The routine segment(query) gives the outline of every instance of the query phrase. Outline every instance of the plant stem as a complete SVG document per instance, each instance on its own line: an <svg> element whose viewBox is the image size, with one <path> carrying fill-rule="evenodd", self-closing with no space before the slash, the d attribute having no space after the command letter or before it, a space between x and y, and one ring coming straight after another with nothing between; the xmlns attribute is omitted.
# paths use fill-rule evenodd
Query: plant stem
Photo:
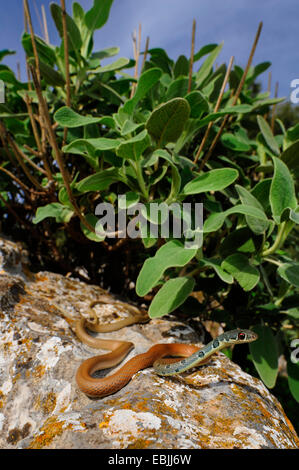
<svg viewBox="0 0 299 470"><path fill-rule="evenodd" d="M143 176L141 167L139 163L140 162L134 162L130 161L130 163L136 174L136 175L142 194L146 201L149 199L149 194L147 189L145 183Z"/></svg>
<svg viewBox="0 0 299 470"><path fill-rule="evenodd" d="M283 236L286 223L287 222L283 222L279 225L277 235L275 241L272 246L263 252L262 251L262 256L267 256L270 254L274 253L279 247L282 241Z"/></svg>

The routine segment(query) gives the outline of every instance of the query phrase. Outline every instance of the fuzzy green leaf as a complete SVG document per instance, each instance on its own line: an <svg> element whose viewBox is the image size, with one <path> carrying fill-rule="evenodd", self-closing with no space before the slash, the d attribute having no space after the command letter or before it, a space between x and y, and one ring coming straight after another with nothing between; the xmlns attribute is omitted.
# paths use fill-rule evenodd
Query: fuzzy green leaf
<svg viewBox="0 0 299 470"><path fill-rule="evenodd" d="M174 142L178 139L182 132L185 124L190 114L190 107L188 101L183 98L175 98L160 105L153 111L146 124L146 127L150 135L154 138L160 148L161 147L170 142Z"/></svg>
<svg viewBox="0 0 299 470"><path fill-rule="evenodd" d="M269 125L265 119L261 116L257 116L258 126L259 124L260 129L265 140L269 147L275 155L279 155L280 151L277 143L274 137L271 129Z"/></svg>
<svg viewBox="0 0 299 470"><path fill-rule="evenodd" d="M138 81L137 87L134 95L131 99L127 100L123 107L123 111L128 114L131 115L139 101L144 98L150 89L157 83L160 78L162 74L161 69L157 68L152 68L142 73Z"/></svg>
<svg viewBox="0 0 299 470"><path fill-rule="evenodd" d="M244 254L237 253L227 257L222 263L221 266L224 270L231 274L245 291L249 291L253 289L259 281L260 277L259 271L253 266L249 263L248 259Z"/></svg>
<svg viewBox="0 0 299 470"><path fill-rule="evenodd" d="M256 325L253 329L258 335L258 339L255 341L249 344L250 353L256 369L260 377L265 384L269 388L273 388L276 382L278 371L278 355L277 344L270 327L263 325Z"/></svg>
<svg viewBox="0 0 299 470"><path fill-rule="evenodd" d="M67 207L59 203L50 203L50 204L38 208L36 214L35 218L33 219L33 223L36 224L40 222L46 218L55 218L57 223L68 223L75 212L68 207Z"/></svg>
<svg viewBox="0 0 299 470"><path fill-rule="evenodd" d="M262 204L248 191L244 188L242 186L236 185L236 188L240 198L242 204L254 207L258 209L262 212L264 211ZM256 234L261 234L265 232L269 226L269 222L250 216L246 215L245 217L248 225L251 230Z"/></svg>
<svg viewBox="0 0 299 470"><path fill-rule="evenodd" d="M149 318L157 318L167 314L173 311L179 307L187 298L191 293L194 287L195 283L194 279L187 277L180 277L168 280L162 287L156 295L153 300L150 306L149 311Z"/></svg>
<svg viewBox="0 0 299 470"><path fill-rule="evenodd" d="M74 111L70 107L64 106L57 110L54 116L55 121L59 123L63 127L74 128L88 125L93 124L100 123L102 118L98 117L86 116L82 116Z"/></svg>
<svg viewBox="0 0 299 470"><path fill-rule="evenodd" d="M220 169L212 170L197 177L193 180L186 184L182 191L183 195L197 194L210 191L218 191L222 190L227 187L231 184L238 178L239 174L237 170L229 168Z"/></svg>
<svg viewBox="0 0 299 470"><path fill-rule="evenodd" d="M185 248L181 242L177 240L171 240L164 245L156 252L155 256L147 259L144 264L137 278L136 289L137 295L141 296L141 297L145 295L155 286L162 276L164 271L170 267L185 266L195 255L198 249L191 249Z"/></svg>
<svg viewBox="0 0 299 470"><path fill-rule="evenodd" d="M270 191L270 201L273 217L276 223L280 223L281 216L285 209L291 209L295 210L297 206L297 201L296 197L295 192L294 182L286 164L277 157L272 157L274 165L274 177L273 175Z"/></svg>

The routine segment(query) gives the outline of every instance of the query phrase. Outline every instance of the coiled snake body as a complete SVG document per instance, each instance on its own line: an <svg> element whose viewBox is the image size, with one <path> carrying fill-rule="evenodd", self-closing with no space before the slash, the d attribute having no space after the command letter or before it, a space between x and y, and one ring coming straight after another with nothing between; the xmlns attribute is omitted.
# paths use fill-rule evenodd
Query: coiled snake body
<svg viewBox="0 0 299 470"><path fill-rule="evenodd" d="M80 319L76 325L76 333L83 343L93 347L110 350L110 353L93 357L84 361L77 370L76 379L78 386L82 392L91 397L102 397L113 394L125 386L131 379L134 374L140 370L144 369L153 365L156 373L163 376L175 375L206 362L211 355L220 350L233 344L248 343L257 340L257 334L250 330L244 329L237 329L226 332L220 335L202 348L191 345L180 343L157 344L151 347L146 353L135 356L126 363L115 373L107 377L101 378L96 378L91 376L97 371L113 367L120 363L124 358L134 347L133 343L129 342L113 340L104 340L95 338L88 334L85 329L85 319ZM129 324L148 321L141 313L134 321L126 320L122 320L121 326L118 322L117 327L108 327L110 331L123 327L125 322ZM184 357L184 359L161 359L166 356L177 356ZM104 331L101 328L88 325L88 328L98 331Z"/></svg>

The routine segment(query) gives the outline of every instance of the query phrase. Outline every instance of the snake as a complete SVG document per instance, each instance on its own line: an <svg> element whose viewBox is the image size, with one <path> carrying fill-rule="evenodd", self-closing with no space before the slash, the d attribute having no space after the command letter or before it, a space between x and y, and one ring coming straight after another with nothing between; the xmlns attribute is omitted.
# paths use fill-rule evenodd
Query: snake
<svg viewBox="0 0 299 470"><path fill-rule="evenodd" d="M107 325L102 325L88 322L86 318L82 318L76 322L76 334L81 341L91 347L110 350L110 353L94 356L84 361L79 367L76 374L76 381L79 389L89 397L96 398L112 395L124 387L131 379L134 374L143 369L153 366L156 373L160 376L170 376L179 374L207 362L213 354L228 346L255 341L259 336L250 329L234 329L221 334L201 348L194 345L183 343L159 343L153 346L146 352L132 358L113 374L102 378L92 377L96 371L112 368L119 364L129 353L134 347L133 343L125 341L101 339L92 336L87 332L86 328L96 332L113 331L134 323L144 323L150 320L144 313L131 305L130 310L134 314L123 320ZM96 301L91 304L92 307L97 303L109 303L104 299L100 301ZM175 358L165 358L165 356L174 356Z"/></svg>

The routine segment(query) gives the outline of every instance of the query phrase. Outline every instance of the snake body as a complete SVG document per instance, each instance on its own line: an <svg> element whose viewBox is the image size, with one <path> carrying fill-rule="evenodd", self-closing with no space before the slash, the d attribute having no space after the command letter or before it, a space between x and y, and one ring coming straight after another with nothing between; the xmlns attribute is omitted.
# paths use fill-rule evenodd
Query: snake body
<svg viewBox="0 0 299 470"><path fill-rule="evenodd" d="M183 343L177 343L157 344L153 346L145 353L135 356L126 363L116 372L108 377L100 378L91 377L97 371L113 367L120 363L124 358L134 347L133 343L129 342L114 340L104 340L93 337L85 331L86 319L80 319L76 325L76 333L83 343L96 348L107 349L111 351L110 353L93 357L84 361L77 370L76 379L78 386L82 392L91 397L102 397L113 394L125 386L131 379L134 374L140 370L153 366L157 374L162 375L175 375L206 362L212 354L232 344L245 343L257 340L257 334L247 329L238 329L226 332L220 335L205 346L201 348ZM175 359L161 359L166 356L176 356L185 357L181 360ZM87 323L89 329L100 331L96 327ZM147 320L142 315L139 320L143 322Z"/></svg>

